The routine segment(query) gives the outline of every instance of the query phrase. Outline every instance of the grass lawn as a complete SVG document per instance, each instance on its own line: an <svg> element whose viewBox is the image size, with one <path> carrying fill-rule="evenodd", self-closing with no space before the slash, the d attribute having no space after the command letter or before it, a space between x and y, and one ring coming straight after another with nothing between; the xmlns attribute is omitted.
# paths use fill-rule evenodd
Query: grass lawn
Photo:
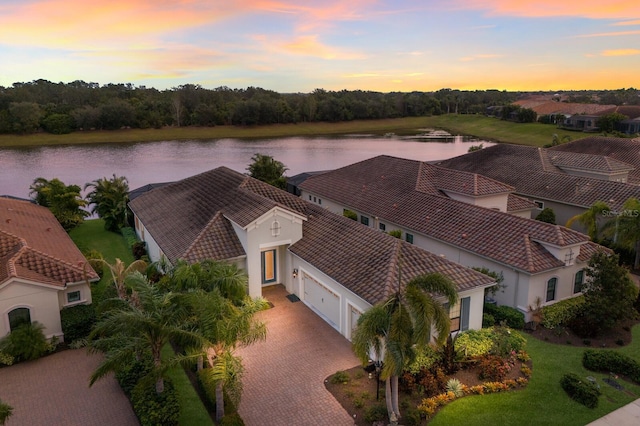
<svg viewBox="0 0 640 426"><path fill-rule="evenodd" d="M130 252L123 237L119 234L104 230L104 221L99 220L88 220L70 232L71 237L81 250L89 250L94 249L102 253L107 262L114 262L117 257L128 265L134 260L133 256ZM212 425L213 423L206 409L199 398L182 368L178 367L169 371L168 375L176 386L181 409L180 418L180 425ZM92 296L95 304L99 302L106 287L111 285L110 272L106 271L101 281L92 285ZM163 356L170 356L171 348L167 345L163 350Z"/></svg>
<svg viewBox="0 0 640 426"><path fill-rule="evenodd" d="M193 425L204 426L214 424L209 414L184 371L180 365L169 370L167 374L175 386L177 393L180 406L180 413L179 424L187 426ZM162 357L165 359L173 355L173 351L170 345L165 345L162 350Z"/></svg>
<svg viewBox="0 0 640 426"><path fill-rule="evenodd" d="M557 134L561 138L567 134L574 140L590 135L579 132L571 132L559 129L554 125L547 125L536 123L519 124L479 115L462 115L451 114L437 116L374 120L362 120L332 123L322 122L243 127L237 126L193 127L168 127L160 129L134 129L107 131L87 131L61 135L42 133L27 135L0 135L0 147L23 147L34 146L142 142L170 140L199 140L229 138L269 138L299 136L325 136L363 133L380 135L392 132L400 135L417 134L421 128L439 128L448 130L452 133L476 136L480 138L495 141L540 146L551 143L553 134Z"/></svg>
<svg viewBox="0 0 640 426"><path fill-rule="evenodd" d="M640 386L622 380L618 380L628 392L617 390L601 381L607 375L588 371L582 367L581 361L584 348L550 344L528 336L526 349L533 359L533 374L527 387L522 390L505 393L465 397L453 402L440 411L429 424L434 425L557 425L585 425L635 400L640 398ZM562 375L569 372L575 373L582 377L592 376L598 379L603 394L600 398L598 408L590 409L570 399L561 387L559 382ZM640 324L633 328L633 339L631 344L617 350L640 361Z"/></svg>

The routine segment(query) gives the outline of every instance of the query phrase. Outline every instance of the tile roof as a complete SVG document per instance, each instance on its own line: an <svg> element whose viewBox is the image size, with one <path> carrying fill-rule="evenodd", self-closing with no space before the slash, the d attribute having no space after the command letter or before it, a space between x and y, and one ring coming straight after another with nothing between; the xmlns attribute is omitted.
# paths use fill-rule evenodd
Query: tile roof
<svg viewBox="0 0 640 426"><path fill-rule="evenodd" d="M599 171L608 173L629 171L635 169L633 165L619 161L607 156L580 153L565 151L557 151L541 150L542 153L548 157L550 163L561 169L567 168L584 170L589 171Z"/></svg>
<svg viewBox="0 0 640 426"><path fill-rule="evenodd" d="M362 162L311 178L301 185L303 189L358 211L375 216L400 226L512 267L532 273L540 272L564 265L544 248L541 243L562 246L584 243L589 238L578 232L562 227L468 204L437 195L429 194L411 189L405 181L416 181L419 161L401 160L414 174L412 179L409 172L397 176L398 188L394 187L385 166L386 161L393 167L400 160L388 157L376 157L366 162ZM366 187L366 197L357 192L362 187ZM378 184L384 175L384 185Z"/></svg>
<svg viewBox="0 0 640 426"><path fill-rule="evenodd" d="M621 162L632 165L635 168L629 172L628 182L633 184L640 185L640 139L617 138L597 136L591 136L585 138L563 144L550 148L549 151L558 152L570 152L606 156Z"/></svg>
<svg viewBox="0 0 640 426"><path fill-rule="evenodd" d="M514 188L501 182L478 174L450 169L426 163L420 163L420 167L415 190L426 193L440 195L440 191L449 191L474 196L481 196L514 192Z"/></svg>
<svg viewBox="0 0 640 426"><path fill-rule="evenodd" d="M551 101L533 100L520 100L513 103L524 108L532 109L539 115L558 114L575 115L573 114L592 115L598 115L606 113L611 110L615 110L616 106L612 105L589 104L583 103L572 103Z"/></svg>
<svg viewBox="0 0 640 426"><path fill-rule="evenodd" d="M383 300L397 290L400 274L402 288L410 280L419 275L439 272L455 281L458 292L492 284L492 279L471 269L462 266L403 241L316 206L310 204L308 220L303 226L304 238L292 245L290 251L304 260L310 263L332 278L370 303L374 304Z"/></svg>
<svg viewBox="0 0 640 426"><path fill-rule="evenodd" d="M291 252L309 262L320 270L372 304L384 299L398 283L398 268L402 268L402 283L420 274L439 272L449 277L457 283L458 290L462 291L492 284L493 280L468 268L459 265L385 234L338 215L264 183L223 167L150 191L131 202L131 207L164 252L172 261L182 257L190 262L208 258L223 259L245 255L229 220L229 216L251 222L262 210L256 206L272 205L282 207L307 217L303 224L303 238L290 247ZM188 244L183 243L187 238L174 239L178 232L192 237Z"/></svg>
<svg viewBox="0 0 640 426"><path fill-rule="evenodd" d="M505 182L515 187L517 194L528 197L555 200L568 204L588 208L597 201L606 201L613 210L620 210L623 204L629 197L640 197L640 187L624 183L569 175L550 163L544 149L533 147L509 144L498 144L487 148L439 162L441 166L482 174Z"/></svg>
<svg viewBox="0 0 640 426"><path fill-rule="evenodd" d="M63 287L67 284L88 280L97 280L98 276L65 231L48 209L25 201L4 198L0 198L0 284L11 278L15 277Z"/></svg>
<svg viewBox="0 0 640 426"><path fill-rule="evenodd" d="M531 201L526 198L518 196L514 194L509 194L507 204L507 212L512 212L510 213L533 209L537 207L537 205Z"/></svg>

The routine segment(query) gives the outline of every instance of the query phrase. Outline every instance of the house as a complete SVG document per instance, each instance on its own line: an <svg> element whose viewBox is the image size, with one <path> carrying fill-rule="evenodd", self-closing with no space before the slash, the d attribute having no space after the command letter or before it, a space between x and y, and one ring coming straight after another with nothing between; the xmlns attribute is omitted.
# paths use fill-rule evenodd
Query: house
<svg viewBox="0 0 640 426"><path fill-rule="evenodd" d="M60 316L60 309L80 304L91 304L91 295L90 282L99 281L99 277L53 215L48 209L26 201L4 198L0 198L0 338L24 322L38 322L44 325L44 333L48 338L55 337L63 338Z"/></svg>
<svg viewBox="0 0 640 426"><path fill-rule="evenodd" d="M477 174L448 170L417 161L384 156L380 156L306 179L300 186L304 200L315 199L318 205L337 214L347 210L355 212L361 224L380 231L399 231L404 240L439 256L469 267L484 267L503 275L505 288L495 295L498 303L514 307L528 315L539 297L544 306L580 294L585 275L583 269L593 253L604 248L591 242L587 236L567 228L529 219L508 213L508 197L512 187Z"/></svg>
<svg viewBox="0 0 640 426"><path fill-rule="evenodd" d="M146 242L151 260L156 261L163 258L172 265L180 259L193 262L211 259L235 263L248 272L248 292L252 297L261 296L263 286L282 284L349 340L360 314L376 303L385 299L418 275L438 272L456 282L460 302L451 307L452 331L481 327L485 288L495 283L493 279L415 246L330 212L321 206L307 202L291 194L225 167L221 167L198 175L139 194L130 204L138 237Z"/></svg>
<svg viewBox="0 0 640 426"><path fill-rule="evenodd" d="M572 217L582 213L597 201L605 201L613 211L621 211L623 203L630 197L640 197L640 187L635 184L639 171L633 160L605 155L578 152L564 151L564 147L574 146L577 150L581 140L548 149L510 144L499 144L460 156L438 162L440 166L457 170L481 174L515 187L514 193L535 202L537 206L536 214L546 207L553 208L557 223L564 224ZM628 151L629 157L638 156L631 146ZM632 142L636 147L638 142Z"/></svg>

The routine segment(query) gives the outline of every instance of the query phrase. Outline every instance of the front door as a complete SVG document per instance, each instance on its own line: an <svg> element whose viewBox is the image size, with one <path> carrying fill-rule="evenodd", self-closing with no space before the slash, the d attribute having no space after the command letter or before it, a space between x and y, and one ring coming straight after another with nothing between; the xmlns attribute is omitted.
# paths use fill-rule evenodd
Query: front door
<svg viewBox="0 0 640 426"><path fill-rule="evenodd" d="M261 252L261 257L262 283L262 285L268 285L273 284L277 282L277 274L276 249L272 249Z"/></svg>

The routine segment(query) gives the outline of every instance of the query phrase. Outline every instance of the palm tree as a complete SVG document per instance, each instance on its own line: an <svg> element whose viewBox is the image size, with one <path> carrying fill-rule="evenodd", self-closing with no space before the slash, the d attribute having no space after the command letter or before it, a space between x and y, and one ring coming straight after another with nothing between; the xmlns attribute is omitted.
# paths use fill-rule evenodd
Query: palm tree
<svg viewBox="0 0 640 426"><path fill-rule="evenodd" d="M6 422L13 412L13 408L9 404L5 403L0 400L0 425L5 425Z"/></svg>
<svg viewBox="0 0 640 426"><path fill-rule="evenodd" d="M608 205L604 202L600 201L596 201L591 207L582 213L571 217L567 222L565 226L568 228L576 221L582 224L587 230L588 235L590 236L592 240L597 241L599 237L598 221L598 217L610 210Z"/></svg>
<svg viewBox="0 0 640 426"><path fill-rule="evenodd" d="M129 188L127 178L123 176L118 177L114 173L112 179L100 178L84 185L84 189L93 188L87 195L87 200L92 206L91 213L96 214L105 221L105 229L116 232L122 227L127 226L127 208Z"/></svg>
<svg viewBox="0 0 640 426"><path fill-rule="evenodd" d="M40 177L35 179L30 187L30 195L37 204L49 208L53 214L65 230L69 231L81 223L88 214L83 208L88 204L80 195L81 189L78 185L66 185L56 177L50 180Z"/></svg>
<svg viewBox="0 0 640 426"><path fill-rule="evenodd" d="M632 197L625 201L622 212L617 215L615 221L616 235L621 244L625 245L635 250L634 269L640 268L640 200Z"/></svg>
<svg viewBox="0 0 640 426"><path fill-rule="evenodd" d="M106 266L110 271L117 293L119 299L126 300L128 297L127 289L125 283L127 277L136 272L143 272L147 266L146 262L142 260L137 260L133 262L128 266L120 259L116 257L114 265L103 259L91 259L90 262L94 268Z"/></svg>
<svg viewBox="0 0 640 426"><path fill-rule="evenodd" d="M432 337L431 332L433 327L436 333L434 337L436 345L443 345L449 335L450 325L449 315L442 303L434 298L434 294L442 295L450 306L454 305L458 298L454 282L440 274L420 275L408 282L403 293L399 290L388 298L369 309L359 318L352 343L356 354L364 364L371 359L382 360L383 366L380 376L385 382L387 409L391 422L394 423L400 416L398 401L398 377L406 366L415 359L415 346L425 345L429 343Z"/></svg>
<svg viewBox="0 0 640 426"><path fill-rule="evenodd" d="M241 359L233 354L237 347L244 347L266 338L266 324L255 319L256 313L267 308L267 302L263 299L252 299L246 296L241 305L237 306L228 299L217 292L206 292L198 291L190 294L193 317L196 318L195 328L206 340L200 351L198 370L200 377L205 384L215 388L216 402L216 421L220 422L224 414L224 397L225 393L237 406L241 395L242 389L241 381L243 370ZM202 369L202 358L206 356L208 368Z"/></svg>
<svg viewBox="0 0 640 426"><path fill-rule="evenodd" d="M167 274L169 286L171 290L181 292L200 289L208 292L213 291L218 292L224 297L238 304L244 301L247 293L247 286L248 278L246 272L234 264L209 260L189 264L186 261L180 260L176 264Z"/></svg>
<svg viewBox="0 0 640 426"><path fill-rule="evenodd" d="M106 312L89 336L91 342L90 350L104 352L106 357L90 377L90 386L110 372L117 371L145 353L150 353L154 368L145 379L155 379L155 387L158 394L164 391L163 375L166 370L179 362L177 357L162 361L161 349L171 340L187 347L202 347L204 343L203 338L197 333L189 329L191 323L189 310L182 295L170 292L164 293L154 286L138 271L128 277L127 282L134 290L134 295L129 302L124 303L118 302L114 308Z"/></svg>

